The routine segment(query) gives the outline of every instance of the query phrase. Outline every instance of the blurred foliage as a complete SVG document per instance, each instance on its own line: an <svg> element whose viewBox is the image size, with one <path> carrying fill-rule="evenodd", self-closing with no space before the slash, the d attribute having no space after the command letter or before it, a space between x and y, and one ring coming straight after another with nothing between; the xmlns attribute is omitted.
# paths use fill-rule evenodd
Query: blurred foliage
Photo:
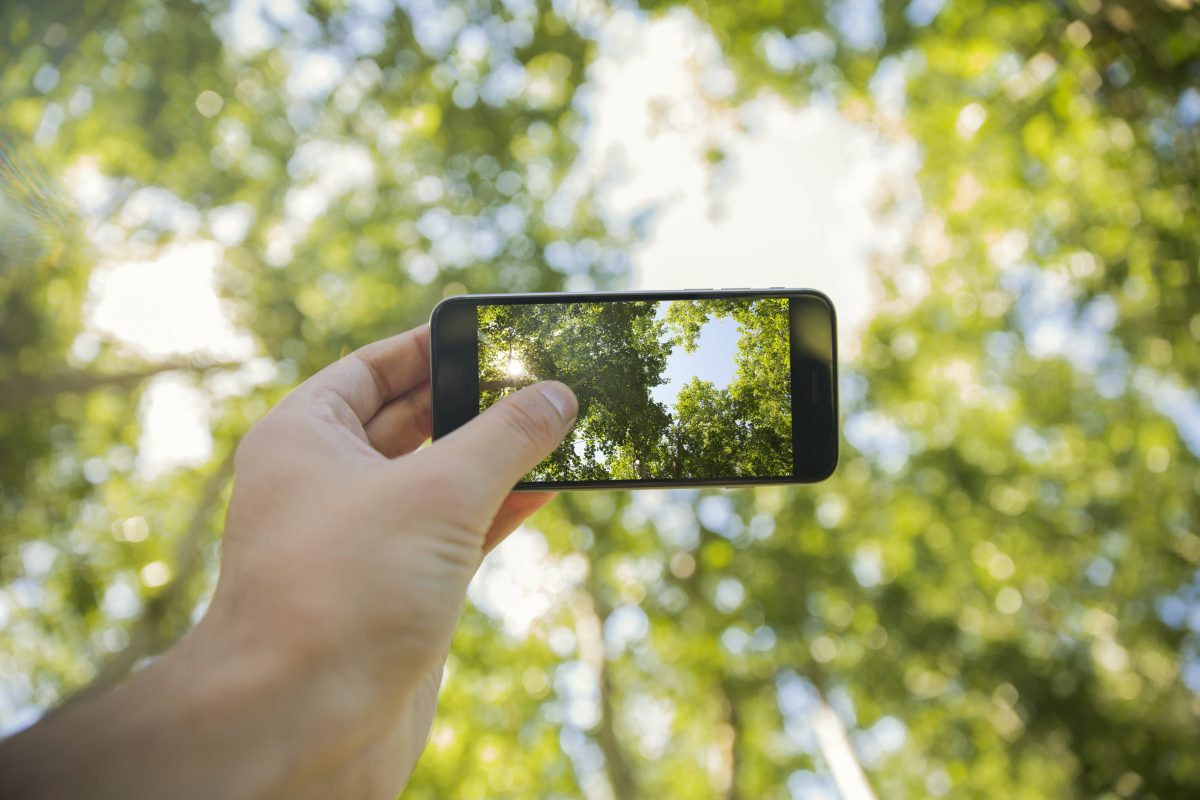
<svg viewBox="0 0 1200 800"><path fill-rule="evenodd" d="M650 16L684 5L713 31L738 79L731 107L766 90L802 102L834 103L847 118L922 148L920 224L906 253L873 265L881 303L844 374L845 457L836 477L819 487L731 492L590 493L561 498L490 559L457 639L432 740L408 796L784 797L827 785L852 786L834 751L843 728L878 795L1188 797L1200 795L1199 471L1164 398L1189 394L1200 381L1200 241L1197 237L1200 16L1192 0L831 2L643 2ZM417 323L447 293L619 286L627 274L625 244L607 232L591 197L554 203L577 152L596 5L538 0L272 3L253 25L220 0L43 0L0 7L0 674L0 711L10 729L96 677L105 682L172 641L201 607L215 569L230 450L239 435L297 381L352 347ZM96 258L142 258L197 236L221 243L223 292L270 368L264 380L197 360L158 363L84 329L83 305ZM178 371L213 396L213 463L148 480L137 473L138 403L150 375ZM522 627L498 613L517 558L537 559L549 605ZM77 217L60 187L90 177L103 187ZM572 271L555 269L545 252L557 242L579 243Z"/></svg>

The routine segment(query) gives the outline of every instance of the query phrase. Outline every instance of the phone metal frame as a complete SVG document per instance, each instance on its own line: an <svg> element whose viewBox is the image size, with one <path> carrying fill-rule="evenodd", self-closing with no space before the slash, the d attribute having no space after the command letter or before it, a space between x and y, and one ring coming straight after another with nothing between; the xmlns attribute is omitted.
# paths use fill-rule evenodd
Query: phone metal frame
<svg viewBox="0 0 1200 800"><path fill-rule="evenodd" d="M837 466L839 455L839 424L837 362L836 310L830 298L816 290L773 287L769 289L710 289L585 292L560 292L454 295L439 302L430 315L430 389L432 396L432 434L435 441L479 414L476 306L484 304L521 305L525 304L718 299L734 297L779 298L805 301L805 314L818 307L828 318L828 327L804 323L799 314L800 305L789 302L793 457L793 476L668 479L619 479L596 481L519 481L514 489L533 490L722 487L781 484L814 483L828 478ZM466 316L459 311L470 307L470 337L465 335ZM452 341L444 330L447 325L460 327ZM800 464L800 455L815 452L818 457ZM810 404L801 415L801 388ZM804 422L802 431L797 428L798 419Z"/></svg>

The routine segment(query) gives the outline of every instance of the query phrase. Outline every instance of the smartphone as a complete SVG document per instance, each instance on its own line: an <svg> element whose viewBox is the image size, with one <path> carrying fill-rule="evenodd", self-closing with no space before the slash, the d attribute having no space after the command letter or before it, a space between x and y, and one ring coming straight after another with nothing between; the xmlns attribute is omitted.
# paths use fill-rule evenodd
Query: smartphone
<svg viewBox="0 0 1200 800"><path fill-rule="evenodd" d="M830 299L818 292L804 289L712 290L516 294L452 296L438 304L431 315L431 381L434 440L449 433L522 386L549 378L571 385L579 401L579 416L565 441L521 480L517 489L565 489L712 486L817 482L831 475L839 458L835 311Z"/></svg>

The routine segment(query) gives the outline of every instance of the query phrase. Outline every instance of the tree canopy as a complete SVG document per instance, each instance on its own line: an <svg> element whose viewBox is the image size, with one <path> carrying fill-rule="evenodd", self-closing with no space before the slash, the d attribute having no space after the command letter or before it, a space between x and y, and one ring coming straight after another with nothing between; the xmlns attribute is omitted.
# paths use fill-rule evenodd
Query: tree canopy
<svg viewBox="0 0 1200 800"><path fill-rule="evenodd" d="M788 300L781 298L758 299L533 303L478 307L480 410L522 386L540 380L560 380L571 386L579 400L578 420L571 435L526 478L532 481L784 477L792 475L792 445ZM695 377L676 388L675 402L668 404L652 396L651 389L684 379L666 374L673 349L695 353L701 328L713 317L731 317L739 323L734 376L726 388ZM706 353L710 362L727 356L723 353Z"/></svg>
<svg viewBox="0 0 1200 800"><path fill-rule="evenodd" d="M559 380L573 387L580 405L574 434L528 476L532 480L574 480L613 477L621 470L616 462L618 453L647 452L656 445L656 431L667 415L666 409L652 400L648 390L662 382L661 375L669 350L651 302L535 304L481 306L478 313L481 388L480 405L482 411L514 388L538 380ZM597 461L597 452L607 454L609 461Z"/></svg>
<svg viewBox="0 0 1200 800"><path fill-rule="evenodd" d="M1197 467L1200 340L1200 15L1190 0L914 0L910 3L646 0L628 9L643 21L686 12L712 32L735 82L710 103L730 112L765 92L795 105L824 104L889 141L912 141L921 157L915 193L881 186L878 214L905 207L918 219L910 242L871 265L875 314L842 363L843 460L833 479L815 488L580 494L561 497L488 559L456 638L432 739L407 797L782 797L835 789L844 796L1191 797L1200 793L1200 471ZM587 191L557 203L580 148L599 13L589 3L508 0L274 3L18 0L0 6L0 722L11 730L93 681L107 686L175 639L202 610L214 575L234 442L295 383L353 347L423 321L436 300L450 293L625 286L633 227L613 226ZM85 325L88 288L102 260L151 258L198 239L218 244L222 295L256 355L234 365L217 353L155 359ZM152 478L138 473L139 404L156 377L170 372L210 398L212 459ZM721 439L726 406L739 401L771 414L764 373L737 399L696 382L680 394L711 427L680 434ZM524 621L511 617L516 596L534 610Z"/></svg>
<svg viewBox="0 0 1200 800"><path fill-rule="evenodd" d="M718 465L703 463L721 452L734 463L733 476L790 476L792 472L792 408L789 312L787 299L763 298L747 303L729 299L670 304L665 317L666 323L677 335L677 340L687 352L695 351L700 328L713 317L731 316L739 325L735 375L727 389L718 391L703 382L694 381L681 392L669 449L678 460L684 475L729 474L712 472Z"/></svg>

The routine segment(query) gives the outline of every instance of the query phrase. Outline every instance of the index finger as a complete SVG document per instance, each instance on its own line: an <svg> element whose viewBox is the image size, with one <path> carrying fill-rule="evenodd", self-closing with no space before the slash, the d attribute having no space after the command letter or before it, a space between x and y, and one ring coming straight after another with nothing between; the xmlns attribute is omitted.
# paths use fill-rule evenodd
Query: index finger
<svg viewBox="0 0 1200 800"><path fill-rule="evenodd" d="M555 497L558 492L550 491L511 492L502 504L485 537L483 550L486 555L497 546L525 520Z"/></svg>
<svg viewBox="0 0 1200 800"><path fill-rule="evenodd" d="M344 403L363 425L370 420L386 403L416 387L429 378L429 328L426 324L403 333L365 345L319 371L298 388L294 394L309 398L332 397Z"/></svg>

